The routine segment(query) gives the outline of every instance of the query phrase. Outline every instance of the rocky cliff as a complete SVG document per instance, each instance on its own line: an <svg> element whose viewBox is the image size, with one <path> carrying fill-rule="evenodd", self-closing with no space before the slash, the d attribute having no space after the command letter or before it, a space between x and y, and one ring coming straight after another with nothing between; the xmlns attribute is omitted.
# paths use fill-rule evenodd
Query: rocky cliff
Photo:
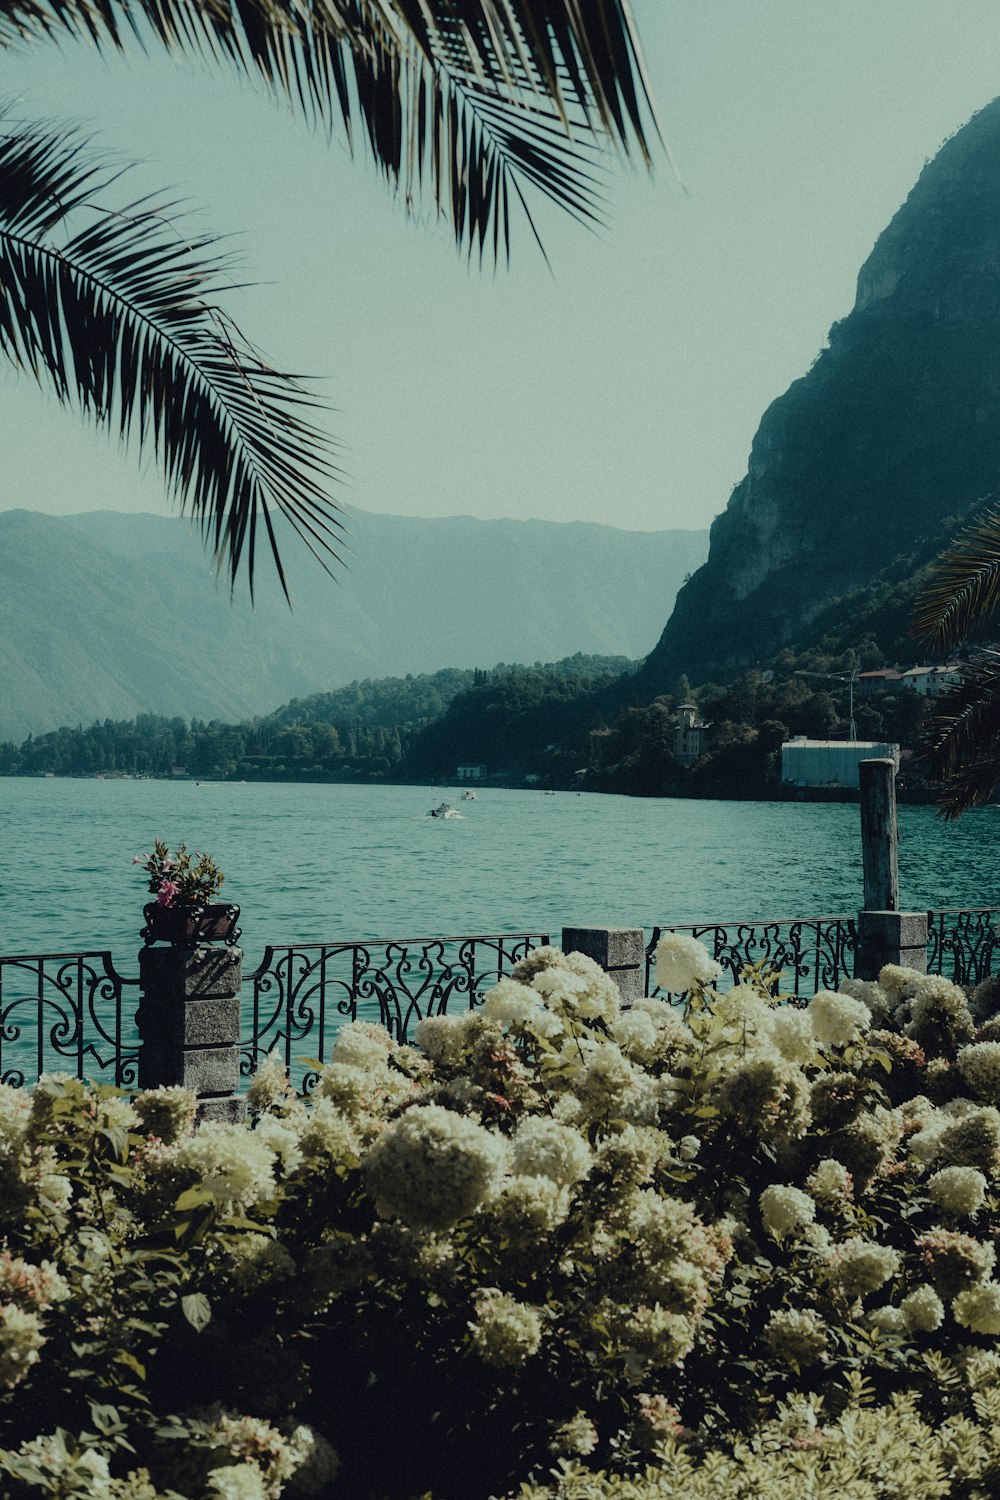
<svg viewBox="0 0 1000 1500"><path fill-rule="evenodd" d="M766 410L752 445L747 474L712 527L709 559L680 592L663 636L644 668L645 685L655 693L669 688L682 670L696 680L719 676L766 657L801 631L830 598L863 584L900 553L920 546L946 516L965 517L1000 486L1000 103L998 98L944 144L881 236L859 274L854 310L835 326L813 367Z"/></svg>

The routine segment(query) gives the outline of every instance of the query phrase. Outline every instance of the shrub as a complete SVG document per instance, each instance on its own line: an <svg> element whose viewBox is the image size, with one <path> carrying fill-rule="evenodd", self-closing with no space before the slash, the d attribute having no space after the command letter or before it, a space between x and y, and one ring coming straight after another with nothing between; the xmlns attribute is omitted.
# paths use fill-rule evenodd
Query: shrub
<svg viewBox="0 0 1000 1500"><path fill-rule="evenodd" d="M0 1089L5 1192L0 1199L0 1464L11 1496L88 1494L113 1500L341 1494L348 1500L479 1500L516 1491L524 1500L672 1496L841 1496L986 1494L998 1475L1000 1289L994 1276L1000 1117L992 1101L992 1045L971 1039L952 987L922 984L905 970L798 1011L775 997L773 977L753 974L726 996L709 987L710 960L674 943L662 957L673 982L690 981L683 1005L645 999L623 1014L615 984L585 957L536 950L476 1010L420 1022L412 1048L363 1023L344 1027L310 1101L297 1098L273 1063L253 1081L251 1126L192 1125L191 1101L173 1089L127 1098L61 1078L44 1079L31 1097ZM957 1086L923 1093L925 1046ZM919 1478L903 1489L903 1451L920 1455Z"/></svg>

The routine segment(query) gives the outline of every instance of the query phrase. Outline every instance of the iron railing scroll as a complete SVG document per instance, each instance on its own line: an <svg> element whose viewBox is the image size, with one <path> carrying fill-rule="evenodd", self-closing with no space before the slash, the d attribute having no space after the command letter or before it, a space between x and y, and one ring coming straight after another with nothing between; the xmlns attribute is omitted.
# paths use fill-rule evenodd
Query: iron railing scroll
<svg viewBox="0 0 1000 1500"><path fill-rule="evenodd" d="M1000 917L1000 908L979 908L975 909L945 909L928 911L927 973L944 974L958 984L974 986L993 972L997 952L1000 948L1000 931L997 924Z"/></svg>
<svg viewBox="0 0 1000 1500"><path fill-rule="evenodd" d="M366 943L269 945L258 969L246 977L253 990L250 1034L241 1047L241 1073L250 1077L268 1054L281 1059L298 1085L310 1089L316 1081L316 1072L303 1058L327 1061L337 1029L346 1021L365 1020L384 1026L400 1043L412 1040L412 1031L420 1019L480 1004L486 991L532 949L548 943L548 934L498 934L467 937L373 940Z"/></svg>
<svg viewBox="0 0 1000 1500"><path fill-rule="evenodd" d="M841 916L810 919L795 918L754 921L710 922L654 928L646 949L646 995L662 994L655 982L655 951L662 934L668 931L687 933L703 943L723 969L718 986L725 989L738 982L744 969L760 965L765 971L780 972L779 993L802 1005L820 989L835 989L842 979L852 976L857 938L855 919Z"/></svg>
<svg viewBox="0 0 1000 1500"><path fill-rule="evenodd" d="M138 1038L132 1016L123 1018L123 994L126 987L139 983L116 972L109 951L0 956L0 1082L18 1087L34 1081L44 1072L69 1072L81 1079L109 1083L126 1090L137 1085Z"/></svg>

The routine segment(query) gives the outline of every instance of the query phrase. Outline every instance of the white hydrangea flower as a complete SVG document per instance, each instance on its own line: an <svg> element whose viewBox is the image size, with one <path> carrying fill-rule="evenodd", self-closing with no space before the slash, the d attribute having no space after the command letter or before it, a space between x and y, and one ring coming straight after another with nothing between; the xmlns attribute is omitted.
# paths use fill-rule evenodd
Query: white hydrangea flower
<svg viewBox="0 0 1000 1500"><path fill-rule="evenodd" d="M765 997L752 985L741 982L713 1002L713 1015L725 1025L768 1036L770 1032L776 1012Z"/></svg>
<svg viewBox="0 0 1000 1500"><path fill-rule="evenodd" d="M532 987L544 1000L546 1006L564 1020L602 1021L609 1026L614 1022L620 1011L620 994L616 984L598 968L596 976L578 973L568 967L553 967L542 970L533 978Z"/></svg>
<svg viewBox="0 0 1000 1500"><path fill-rule="evenodd" d="M480 1013L484 1020L496 1025L517 1030L529 1030L536 1035L555 1036L563 1030L558 1016L546 1010L538 990L505 976L485 995Z"/></svg>
<svg viewBox="0 0 1000 1500"><path fill-rule="evenodd" d="M294 1095L287 1070L279 1058L272 1055L264 1059L258 1066L251 1080L247 1094L247 1105L255 1114L276 1110L280 1112Z"/></svg>
<svg viewBox="0 0 1000 1500"><path fill-rule="evenodd" d="M169 1145L189 1135L194 1127L198 1099L192 1090L179 1086L161 1086L157 1088L143 1091L136 1095L133 1102L138 1121L138 1127L144 1134L154 1136Z"/></svg>
<svg viewBox="0 0 1000 1500"><path fill-rule="evenodd" d="M943 1114L942 1127L938 1135L936 1156L943 1165L974 1166L991 1176L1000 1164L1000 1112L993 1106L976 1106L970 1104L966 1111ZM957 1105L962 1101L952 1101Z"/></svg>
<svg viewBox="0 0 1000 1500"><path fill-rule="evenodd" d="M630 1062L615 1043L609 1041L595 1047L587 1054L574 1082L574 1090L590 1120L598 1120L605 1116L622 1119L638 1124L654 1124L659 1114L660 1093L656 1079Z"/></svg>
<svg viewBox="0 0 1000 1500"><path fill-rule="evenodd" d="M692 1319L658 1304L651 1306L641 1304L632 1310L624 1309L625 1317L620 1321L619 1334L627 1378L634 1384L646 1379L652 1367L669 1366L680 1363L690 1351L693 1341Z"/></svg>
<svg viewBox="0 0 1000 1500"><path fill-rule="evenodd" d="M58 1431L24 1442L16 1452L16 1456L27 1459L34 1470L44 1475L45 1490L35 1492L53 1495L80 1495L80 1483L85 1483L88 1500L112 1500L123 1493L120 1481L112 1481L108 1459L94 1449L68 1449L64 1432Z"/></svg>
<svg viewBox="0 0 1000 1500"><path fill-rule="evenodd" d="M902 1309L892 1306L885 1306L870 1312L868 1320L870 1324L881 1331L889 1334L902 1335L909 1331L909 1325Z"/></svg>
<svg viewBox="0 0 1000 1500"><path fill-rule="evenodd" d="M555 1120L537 1116L527 1116L521 1120L511 1146L512 1165L515 1172L548 1178L560 1185L573 1186L587 1175L593 1163L593 1154L587 1140L576 1130Z"/></svg>
<svg viewBox="0 0 1000 1500"><path fill-rule="evenodd" d="M721 965L711 957L706 947L689 934L668 931L659 939L655 956L655 969L656 983L661 989L678 994L687 992L696 984L712 984L722 973Z"/></svg>
<svg viewBox="0 0 1000 1500"><path fill-rule="evenodd" d="M478 1013L466 1012L459 1015L443 1015L426 1017L419 1021L413 1033L414 1044L438 1066L460 1067L466 1057L473 1033L472 1020L481 1021Z"/></svg>
<svg viewBox="0 0 1000 1500"><path fill-rule="evenodd" d="M762 1220L767 1231L773 1238L779 1241L803 1229L814 1220L816 1207L814 1199L805 1192L790 1186L773 1183L760 1194L759 1203Z"/></svg>
<svg viewBox="0 0 1000 1500"><path fill-rule="evenodd" d="M495 1367L511 1367L520 1365L537 1352L544 1332L542 1318L538 1310L495 1288L486 1288L475 1304L476 1320L469 1324L472 1345L485 1363Z"/></svg>
<svg viewBox="0 0 1000 1500"><path fill-rule="evenodd" d="M385 1069L389 1056L395 1048L395 1043L389 1032L383 1027L354 1020L343 1025L338 1033L331 1055L333 1061L367 1071L380 1072Z"/></svg>
<svg viewBox="0 0 1000 1500"><path fill-rule="evenodd" d="M571 1202L571 1195L568 1188L560 1185L549 1176L516 1174L507 1179L498 1193L490 1202L490 1211L493 1218L508 1235L519 1241L550 1233L566 1220Z"/></svg>
<svg viewBox="0 0 1000 1500"><path fill-rule="evenodd" d="M923 1044L938 1046L944 1043L950 1045L970 1039L975 1028L964 991L956 984L940 975L920 976L911 988L911 998L896 1011L896 1021L903 1023L904 1034Z"/></svg>
<svg viewBox="0 0 1000 1500"><path fill-rule="evenodd" d="M848 1298L863 1296L880 1288L898 1272L901 1258L896 1250L858 1237L836 1244L827 1258L828 1274Z"/></svg>
<svg viewBox="0 0 1000 1500"><path fill-rule="evenodd" d="M948 1120L939 1111L927 1118L919 1130L910 1135L907 1142L907 1148L910 1154L925 1165L931 1164L940 1151L940 1139Z"/></svg>
<svg viewBox="0 0 1000 1500"><path fill-rule="evenodd" d="M302 1161L302 1151L297 1130L276 1115L265 1113L260 1116L254 1132L276 1156L286 1174L293 1172Z"/></svg>
<svg viewBox="0 0 1000 1500"><path fill-rule="evenodd" d="M959 1050L956 1057L957 1069L977 1099L989 1104L1000 1104L1000 1042L990 1041L968 1045Z"/></svg>
<svg viewBox="0 0 1000 1500"><path fill-rule="evenodd" d="M322 1434L305 1424L300 1424L294 1430L288 1442L289 1455L294 1463L294 1494L308 1496L326 1496L341 1466L338 1454Z"/></svg>
<svg viewBox="0 0 1000 1500"><path fill-rule="evenodd" d="M952 1301L952 1311L956 1321L973 1332L993 1336L1000 1335L1000 1284L994 1281L986 1281L970 1287L960 1292Z"/></svg>
<svg viewBox="0 0 1000 1500"><path fill-rule="evenodd" d="M944 1319L945 1311L944 1304L933 1287L925 1283L916 1288L902 1300L901 1309L909 1331L919 1331L932 1332L939 1328Z"/></svg>
<svg viewBox="0 0 1000 1500"><path fill-rule="evenodd" d="M271 1500L262 1470L254 1463L238 1463L213 1469L207 1474L209 1500Z"/></svg>
<svg viewBox="0 0 1000 1500"><path fill-rule="evenodd" d="M0 1255L0 1299L13 1301L42 1313L56 1303L64 1301L70 1296L70 1285L47 1258L38 1264L29 1263L5 1250Z"/></svg>
<svg viewBox="0 0 1000 1500"><path fill-rule="evenodd" d="M956 1215L962 1216L975 1214L982 1206L985 1199L987 1179L981 1172L972 1167L952 1166L939 1169L928 1179L927 1188L930 1195L939 1206Z"/></svg>
<svg viewBox="0 0 1000 1500"><path fill-rule="evenodd" d="M246 1207L272 1195L275 1185L273 1173L275 1157L265 1141L242 1125L208 1122L192 1136L171 1147L151 1152L147 1160L147 1170L152 1178L164 1173L177 1173L205 1186L227 1211L238 1205Z"/></svg>
<svg viewBox="0 0 1000 1500"><path fill-rule="evenodd" d="M898 1005L905 992L912 990L914 985L925 976L910 967L888 964L879 971L878 984L890 997L893 1006Z"/></svg>
<svg viewBox="0 0 1000 1500"><path fill-rule="evenodd" d="M819 1162L807 1179L806 1186L814 1198L827 1203L841 1204L850 1200L853 1195L853 1182L851 1173L839 1160L827 1158Z"/></svg>
<svg viewBox="0 0 1000 1500"><path fill-rule="evenodd" d="M815 1362L825 1351L827 1344L827 1333L822 1320L818 1314L811 1310L788 1309L773 1312L764 1333L765 1340L776 1356L794 1365L803 1365Z"/></svg>
<svg viewBox="0 0 1000 1500"><path fill-rule="evenodd" d="M871 1013L864 1003L847 995L820 989L806 1008L817 1043L823 1047L844 1047L858 1039L871 1028Z"/></svg>
<svg viewBox="0 0 1000 1500"><path fill-rule="evenodd" d="M507 1160L504 1141L475 1122L437 1105L413 1107L388 1125L365 1156L361 1167L380 1214L395 1216L413 1228L443 1229L472 1213L494 1191Z"/></svg>
<svg viewBox="0 0 1000 1500"><path fill-rule="evenodd" d="M0 1154L11 1160L19 1150L25 1139L32 1113L31 1095L28 1090L0 1083Z"/></svg>
<svg viewBox="0 0 1000 1500"><path fill-rule="evenodd" d="M267 1235L252 1232L231 1237L227 1243L227 1251L230 1262L230 1273L237 1285L246 1288L255 1288L276 1281L284 1281L295 1275L296 1269L293 1257L281 1243Z"/></svg>
<svg viewBox="0 0 1000 1500"><path fill-rule="evenodd" d="M770 1040L781 1056L792 1063L805 1064L815 1061L816 1041L810 1017L806 1011L798 1007L782 1005L771 1012Z"/></svg>
<svg viewBox="0 0 1000 1500"><path fill-rule="evenodd" d="M362 1152L362 1143L356 1124L329 1099L314 1097L298 1131L298 1145L304 1156L309 1159L326 1158L333 1162L356 1163Z"/></svg>
<svg viewBox="0 0 1000 1500"><path fill-rule="evenodd" d="M654 1061L658 1051L659 1034L653 1018L645 1011L637 1010L633 1008L620 1014L611 1029L612 1037L626 1056L643 1063Z"/></svg>
<svg viewBox="0 0 1000 1500"><path fill-rule="evenodd" d="M674 1149L670 1136L658 1127L628 1125L621 1130L602 1139L596 1147L595 1159L598 1170L606 1174L616 1185L643 1184L650 1182L658 1165L672 1159Z"/></svg>
<svg viewBox="0 0 1000 1500"><path fill-rule="evenodd" d="M873 1020L873 1024L880 1025L889 1019L893 1011L899 1002L896 994L883 988L879 982L852 978L838 980L838 992L860 1001L868 1008Z"/></svg>
<svg viewBox="0 0 1000 1500"><path fill-rule="evenodd" d="M9 1389L16 1385L27 1375L30 1367L39 1360L39 1351L45 1341L42 1331L42 1321L35 1311L25 1310L13 1303L0 1305L0 1387Z"/></svg>
<svg viewBox="0 0 1000 1500"><path fill-rule="evenodd" d="M571 1456L587 1456L594 1451L598 1443L598 1434L595 1424L580 1410L572 1418L555 1429L549 1443L549 1451L554 1457Z"/></svg>

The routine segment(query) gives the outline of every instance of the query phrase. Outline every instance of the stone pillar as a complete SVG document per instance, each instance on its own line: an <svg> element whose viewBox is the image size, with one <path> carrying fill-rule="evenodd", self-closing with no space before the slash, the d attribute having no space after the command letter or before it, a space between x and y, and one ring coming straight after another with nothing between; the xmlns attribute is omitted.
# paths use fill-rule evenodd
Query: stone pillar
<svg viewBox="0 0 1000 1500"><path fill-rule="evenodd" d="M618 927L589 927L585 928L562 928L562 948L564 952L580 952L596 961L617 983L623 1001L627 1004L644 996L646 987L645 954L645 937L642 929Z"/></svg>
<svg viewBox="0 0 1000 1500"><path fill-rule="evenodd" d="M925 973L928 931L927 912L899 912L898 842L899 838L895 791L896 762L887 758L860 761L859 767L864 895L865 907L858 915L858 942L855 958L855 977L874 981L883 966L892 963Z"/></svg>
<svg viewBox="0 0 1000 1500"><path fill-rule="evenodd" d="M898 845L899 839L895 789L896 766L894 760L875 758L859 762L859 777L864 893L864 909L875 911L899 911Z"/></svg>
<svg viewBox="0 0 1000 1500"><path fill-rule="evenodd" d="M874 981L883 966L891 963L926 973L928 925L926 912L905 912L865 909L858 913L858 943L855 955L855 977Z"/></svg>
<svg viewBox="0 0 1000 1500"><path fill-rule="evenodd" d="M141 998L137 1021L141 1042L138 1061L139 1089L182 1084L198 1095L198 1119L237 1122L246 1118L245 1100L235 1094L239 1084L240 1003L242 950L235 946L146 946L139 954Z"/></svg>

